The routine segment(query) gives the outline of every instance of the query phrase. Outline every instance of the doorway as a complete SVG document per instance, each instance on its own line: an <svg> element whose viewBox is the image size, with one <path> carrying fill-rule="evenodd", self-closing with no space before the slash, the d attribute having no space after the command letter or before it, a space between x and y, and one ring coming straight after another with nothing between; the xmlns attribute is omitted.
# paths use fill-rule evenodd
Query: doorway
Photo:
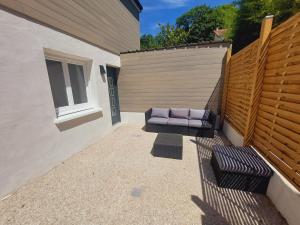
<svg viewBox="0 0 300 225"><path fill-rule="evenodd" d="M107 73L108 88L110 101L111 113L112 123L113 125L121 121L120 110L119 100L118 93L118 87L117 83L119 71L119 70L120 69L108 66L106 67Z"/></svg>

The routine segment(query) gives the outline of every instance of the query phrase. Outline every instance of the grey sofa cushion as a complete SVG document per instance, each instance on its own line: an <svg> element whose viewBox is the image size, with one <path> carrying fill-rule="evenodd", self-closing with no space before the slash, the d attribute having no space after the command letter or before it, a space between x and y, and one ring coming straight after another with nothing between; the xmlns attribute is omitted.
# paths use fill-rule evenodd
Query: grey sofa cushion
<svg viewBox="0 0 300 225"><path fill-rule="evenodd" d="M166 124L173 125L184 126L188 126L188 119L178 118L169 118L168 123Z"/></svg>
<svg viewBox="0 0 300 225"><path fill-rule="evenodd" d="M189 119L196 120L208 120L208 119L210 112L209 110L195 109L190 109L190 114Z"/></svg>
<svg viewBox="0 0 300 225"><path fill-rule="evenodd" d="M165 118L169 118L169 109L167 108L152 108L151 117L156 117Z"/></svg>
<svg viewBox="0 0 300 225"><path fill-rule="evenodd" d="M168 119L166 118L152 117L148 120L149 125L150 124L159 124L166 125L168 121Z"/></svg>
<svg viewBox="0 0 300 225"><path fill-rule="evenodd" d="M210 123L205 120L189 120L188 123L189 127L201 128L205 128L209 129L213 126Z"/></svg>
<svg viewBox="0 0 300 225"><path fill-rule="evenodd" d="M189 120L188 122L188 126L191 127L201 128L202 126L202 121L200 120Z"/></svg>
<svg viewBox="0 0 300 225"><path fill-rule="evenodd" d="M171 116L169 117L175 118L179 118L188 119L189 117L189 109L187 108L171 108Z"/></svg>

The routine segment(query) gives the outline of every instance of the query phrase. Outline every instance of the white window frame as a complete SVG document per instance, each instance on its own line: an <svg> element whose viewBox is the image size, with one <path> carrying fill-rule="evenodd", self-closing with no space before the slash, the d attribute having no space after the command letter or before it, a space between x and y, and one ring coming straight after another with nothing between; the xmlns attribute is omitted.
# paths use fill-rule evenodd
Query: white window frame
<svg viewBox="0 0 300 225"><path fill-rule="evenodd" d="M59 62L62 64L63 72L66 88L66 92L69 105L67 106L55 108L57 117L65 116L71 114L78 112L84 111L92 108L89 103L90 95L88 86L87 73L87 62L82 61L63 57L45 55L46 60L51 60ZM86 89L87 101L86 103L76 104L74 104L72 89L71 85L69 69L68 68L68 64L72 64L79 65L83 67L84 78L85 84Z"/></svg>

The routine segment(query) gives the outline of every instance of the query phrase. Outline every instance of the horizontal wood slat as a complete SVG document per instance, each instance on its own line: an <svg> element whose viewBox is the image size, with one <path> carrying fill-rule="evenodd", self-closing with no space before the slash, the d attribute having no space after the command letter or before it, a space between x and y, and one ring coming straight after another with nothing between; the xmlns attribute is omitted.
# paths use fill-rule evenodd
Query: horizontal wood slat
<svg viewBox="0 0 300 225"><path fill-rule="evenodd" d="M230 65L228 77L228 81L227 96L225 110L225 118L235 127L237 131L243 135L245 134L246 121L249 109L250 103L250 97L253 86L254 69L255 67L257 50L258 46L258 41L255 41L242 50L231 57L230 61Z"/></svg>
<svg viewBox="0 0 300 225"><path fill-rule="evenodd" d="M245 132L249 134L249 123L253 124L249 143L264 155L269 162L273 164L276 168L300 190L300 36L300 12L287 21L273 29L265 40L265 44L261 47L259 55L254 53L257 51L257 43L259 39L246 47L231 57L228 79L227 100L224 114L228 122L239 132L244 136ZM245 122L250 106L256 108L255 115L250 121ZM261 90L258 95L251 99L250 94L253 88L257 88L258 86ZM254 75L262 78L256 85L251 82ZM253 74L254 62L259 61L257 69Z"/></svg>
<svg viewBox="0 0 300 225"><path fill-rule="evenodd" d="M259 104L258 117L255 126L253 141L254 146L259 150L278 168L282 171L287 178L299 188L300 154L300 53L299 49L300 43L295 34L300 31L300 16L298 14L282 25L280 25L271 32L270 44L265 70L265 76L263 82L262 92Z"/></svg>
<svg viewBox="0 0 300 225"><path fill-rule="evenodd" d="M91 0L75 0L71 1L51 0L44 1L40 0L0 0L0 7L2 6L22 14L26 17L32 19L76 37L117 54L131 50L135 50L140 48L139 31L139 20L133 15L129 11L121 1L117 0L105 0L101 1Z"/></svg>
<svg viewBox="0 0 300 225"><path fill-rule="evenodd" d="M220 88L221 76L227 47L210 47L208 48L199 46L192 48L185 48L121 54L121 68L118 83L121 112L143 112L152 107L181 107L204 108L209 104L212 104L212 110L219 111L220 99L221 99Z"/></svg>

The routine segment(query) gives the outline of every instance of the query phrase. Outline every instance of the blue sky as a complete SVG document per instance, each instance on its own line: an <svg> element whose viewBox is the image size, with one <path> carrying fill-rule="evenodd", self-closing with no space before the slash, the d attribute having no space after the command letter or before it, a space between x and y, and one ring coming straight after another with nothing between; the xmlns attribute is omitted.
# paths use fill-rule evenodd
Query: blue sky
<svg viewBox="0 0 300 225"><path fill-rule="evenodd" d="M140 0L144 8L141 14L140 21L141 31L141 35L146 33L155 34L159 31L158 27L158 23L164 24L169 23L174 24L177 17L178 17L190 9L198 5L205 4L211 6L215 6L233 2L230 0Z"/></svg>

